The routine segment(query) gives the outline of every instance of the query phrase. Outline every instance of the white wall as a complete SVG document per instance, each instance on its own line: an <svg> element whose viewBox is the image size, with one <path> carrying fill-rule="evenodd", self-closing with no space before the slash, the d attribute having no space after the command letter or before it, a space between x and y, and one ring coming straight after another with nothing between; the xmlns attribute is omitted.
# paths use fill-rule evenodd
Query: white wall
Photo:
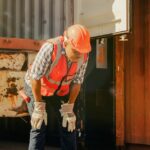
<svg viewBox="0 0 150 150"><path fill-rule="evenodd" d="M129 8L128 6L129 0L75 0L74 3L74 19L75 23L80 23L85 25L90 31L92 37L97 36L103 35L112 34L120 32L125 32L129 30Z"/></svg>

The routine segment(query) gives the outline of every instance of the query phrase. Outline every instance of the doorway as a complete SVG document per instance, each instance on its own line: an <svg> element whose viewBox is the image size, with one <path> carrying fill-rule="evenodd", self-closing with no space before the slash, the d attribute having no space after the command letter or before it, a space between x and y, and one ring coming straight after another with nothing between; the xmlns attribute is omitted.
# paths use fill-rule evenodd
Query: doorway
<svg viewBox="0 0 150 150"><path fill-rule="evenodd" d="M96 146L98 150L102 147L108 148L112 150L115 149L115 117L115 56L114 39L113 37L109 37L108 39L107 37L107 49L104 49L107 51L106 60L107 61L105 67L97 67L96 63L96 59L97 39L92 39L91 41L92 47L92 51L90 54L87 70L83 86L83 94L85 113L84 117L85 139L85 144L87 145L88 149L92 150L94 144L94 150Z"/></svg>

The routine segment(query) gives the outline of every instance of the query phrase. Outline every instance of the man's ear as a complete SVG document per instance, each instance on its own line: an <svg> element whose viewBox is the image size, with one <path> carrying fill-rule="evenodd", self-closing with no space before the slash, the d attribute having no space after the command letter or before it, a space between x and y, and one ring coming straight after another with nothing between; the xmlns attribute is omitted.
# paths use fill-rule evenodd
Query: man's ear
<svg viewBox="0 0 150 150"><path fill-rule="evenodd" d="M64 36L64 41L66 42L68 40L66 36Z"/></svg>
<svg viewBox="0 0 150 150"><path fill-rule="evenodd" d="M67 41L64 41L63 46L64 44L64 49L67 45Z"/></svg>
<svg viewBox="0 0 150 150"><path fill-rule="evenodd" d="M64 37L64 43L63 44L64 48L68 45L70 41L69 40L65 35Z"/></svg>
<svg viewBox="0 0 150 150"><path fill-rule="evenodd" d="M64 47L66 47L68 43L68 40L66 36L64 36Z"/></svg>

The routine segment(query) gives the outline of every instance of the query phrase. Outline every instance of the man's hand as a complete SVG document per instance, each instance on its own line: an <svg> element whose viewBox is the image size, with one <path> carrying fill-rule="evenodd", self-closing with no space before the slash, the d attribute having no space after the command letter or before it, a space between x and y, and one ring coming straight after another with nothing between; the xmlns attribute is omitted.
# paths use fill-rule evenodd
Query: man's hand
<svg viewBox="0 0 150 150"><path fill-rule="evenodd" d="M61 106L60 112L62 117L63 117L62 121L62 125L63 127L67 127L68 124L68 130L69 132L73 132L74 129L75 131L76 123L76 117L73 111L74 104L70 104L67 103L63 104Z"/></svg>
<svg viewBox="0 0 150 150"><path fill-rule="evenodd" d="M31 117L31 124L32 128L36 129L40 129L43 122L43 120L46 126L47 124L47 114L45 108L46 105L45 102L34 102L34 110Z"/></svg>

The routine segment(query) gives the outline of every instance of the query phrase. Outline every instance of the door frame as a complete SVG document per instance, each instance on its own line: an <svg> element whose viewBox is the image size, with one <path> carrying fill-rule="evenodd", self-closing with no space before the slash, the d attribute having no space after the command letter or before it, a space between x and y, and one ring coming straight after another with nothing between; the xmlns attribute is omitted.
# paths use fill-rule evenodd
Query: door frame
<svg viewBox="0 0 150 150"><path fill-rule="evenodd" d="M124 71L124 60L125 54L124 56L125 45L125 41L122 41L120 38L120 36L116 36L115 39L115 46L116 64L115 63L116 67L115 73L116 75L116 146L124 146L125 136L125 107L124 109L125 103L125 90L124 92L125 86L124 88L125 83L124 76L125 78Z"/></svg>

